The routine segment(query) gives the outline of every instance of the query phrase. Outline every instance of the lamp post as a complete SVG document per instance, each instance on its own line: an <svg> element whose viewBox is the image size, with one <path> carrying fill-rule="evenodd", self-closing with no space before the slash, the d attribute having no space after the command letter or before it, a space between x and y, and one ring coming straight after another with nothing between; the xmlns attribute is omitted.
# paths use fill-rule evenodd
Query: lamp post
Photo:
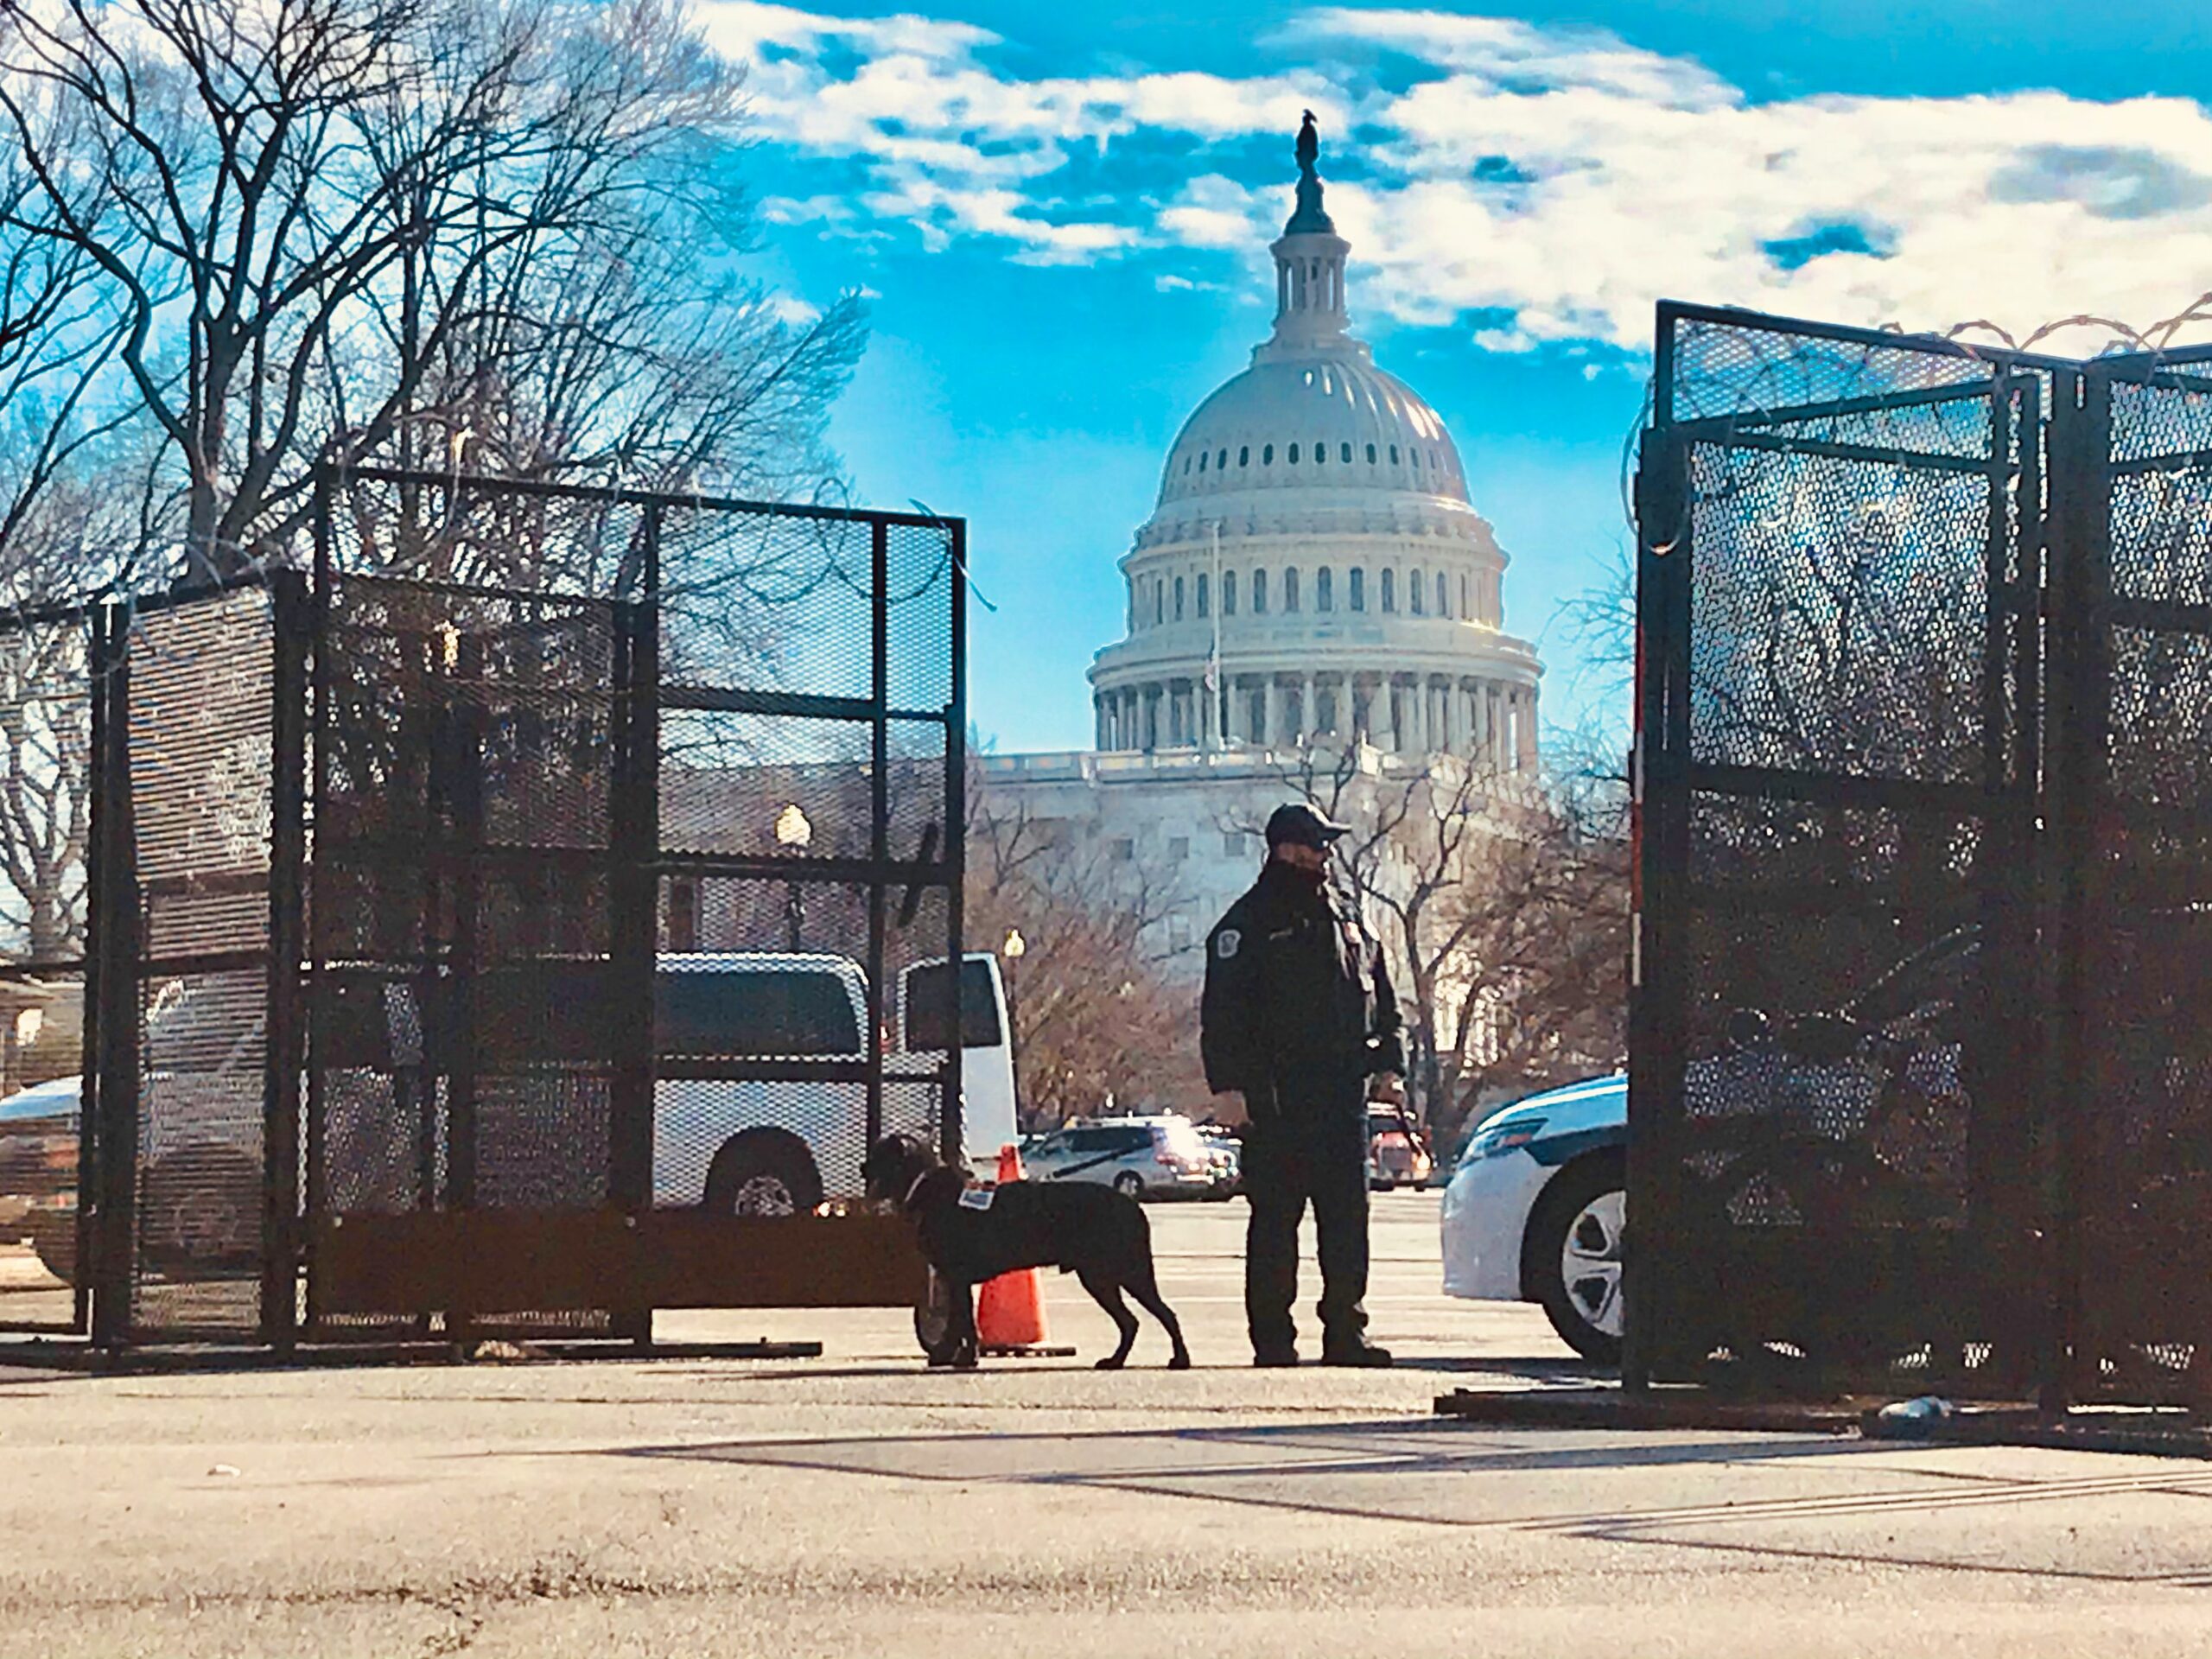
<svg viewBox="0 0 2212 1659"><path fill-rule="evenodd" d="M1009 1024L1013 1024L1018 994L1018 965L1027 952L1027 943L1018 928L1009 928L1002 944L1001 954L1007 963L1007 996Z"/></svg>
<svg viewBox="0 0 2212 1659"><path fill-rule="evenodd" d="M789 854L802 854L811 842L811 824L796 803L785 804L774 821L773 834L778 845ZM795 878L787 880L785 912L788 950L795 955L801 950L804 918L802 884Z"/></svg>

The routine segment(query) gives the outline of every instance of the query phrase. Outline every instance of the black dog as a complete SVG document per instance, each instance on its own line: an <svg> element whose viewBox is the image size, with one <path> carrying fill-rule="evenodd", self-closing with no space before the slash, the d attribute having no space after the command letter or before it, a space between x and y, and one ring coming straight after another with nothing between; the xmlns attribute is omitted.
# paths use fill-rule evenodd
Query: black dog
<svg viewBox="0 0 2212 1659"><path fill-rule="evenodd" d="M1177 1319L1157 1288L1147 1218L1135 1201L1107 1187L1078 1185L1047 1185L1025 1181L1002 1185L985 1194L968 1193L962 1173L940 1164L925 1141L912 1135L892 1135L877 1142L862 1166L869 1198L895 1200L917 1225L922 1253L951 1294L951 1364L967 1369L976 1365L978 1349L972 1293L975 1287L1005 1272L1051 1266L1073 1274L1117 1325L1120 1344L1097 1368L1112 1370L1125 1364L1140 1324L1122 1298L1124 1289L1163 1325L1173 1346L1168 1369L1186 1370L1192 1363Z"/></svg>

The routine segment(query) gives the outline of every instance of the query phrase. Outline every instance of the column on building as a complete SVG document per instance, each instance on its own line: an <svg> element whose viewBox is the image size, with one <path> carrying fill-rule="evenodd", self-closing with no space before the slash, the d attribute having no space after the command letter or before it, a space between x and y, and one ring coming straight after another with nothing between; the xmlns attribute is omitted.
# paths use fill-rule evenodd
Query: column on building
<svg viewBox="0 0 2212 1659"><path fill-rule="evenodd" d="M1319 676L1309 672L1303 677L1301 690L1301 734L1308 742L1318 742L1323 735L1319 720Z"/></svg>
<svg viewBox="0 0 2212 1659"><path fill-rule="evenodd" d="M1262 741L1268 747L1278 748L1287 747L1285 741L1285 702L1282 683L1278 677L1269 673L1265 681L1265 731Z"/></svg>
<svg viewBox="0 0 2212 1659"><path fill-rule="evenodd" d="M1537 692L1535 687L1526 687L1521 692L1522 717L1519 725L1519 766L1521 770L1529 772L1535 770L1539 762L1537 741Z"/></svg>
<svg viewBox="0 0 2212 1659"><path fill-rule="evenodd" d="M1502 688L1493 683L1485 690L1486 715L1489 730L1484 758L1487 764L1501 772L1506 769L1506 729L1505 708Z"/></svg>

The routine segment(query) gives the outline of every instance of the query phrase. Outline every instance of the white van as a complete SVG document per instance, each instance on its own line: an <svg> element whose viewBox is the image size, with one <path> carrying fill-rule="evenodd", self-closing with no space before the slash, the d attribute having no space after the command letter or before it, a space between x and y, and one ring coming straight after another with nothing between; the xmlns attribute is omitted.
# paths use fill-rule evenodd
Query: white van
<svg viewBox="0 0 2212 1659"><path fill-rule="evenodd" d="M858 1081L764 1082L715 1077L720 1065L770 1060L864 1064L867 980L858 963L835 955L664 953L656 979L655 1204L697 1205L724 1213L770 1215L809 1211L829 1195L858 1195L867 1146L867 1085ZM992 955L975 952L963 959L960 991L963 1149L972 1166L988 1175L1001 1147L1015 1140L1014 1065L1002 982ZM931 1131L938 1074L951 1035L946 963L942 958L912 965L900 974L896 1001L898 1042L886 1055L882 1129Z"/></svg>

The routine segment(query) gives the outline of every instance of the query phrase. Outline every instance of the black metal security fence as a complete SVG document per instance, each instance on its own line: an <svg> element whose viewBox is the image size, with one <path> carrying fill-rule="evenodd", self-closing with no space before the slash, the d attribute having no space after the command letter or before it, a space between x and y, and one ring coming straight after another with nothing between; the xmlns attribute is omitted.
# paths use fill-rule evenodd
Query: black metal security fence
<svg viewBox="0 0 2212 1659"><path fill-rule="evenodd" d="M924 1130L958 1154L960 1052L908 1030L899 1003L914 973L962 962L964 527L950 519L356 468L320 480L314 568L137 607L106 606L20 625L0 645L26 658L54 628L83 643L10 705L66 709L90 760L82 953L16 970L84 974L87 988L73 1302L58 1323L107 1342L184 1338L289 1342L521 1329L645 1338L654 1308L918 1301L925 1285L910 1243L880 1217L847 1212L867 1146L887 1128Z"/></svg>
<svg viewBox="0 0 2212 1659"><path fill-rule="evenodd" d="M2012 1395L2212 1399L2212 353L2062 359L1673 304L1660 309L1655 405L1639 469L1638 891L1632 998L1629 1380L1850 1381Z"/></svg>

